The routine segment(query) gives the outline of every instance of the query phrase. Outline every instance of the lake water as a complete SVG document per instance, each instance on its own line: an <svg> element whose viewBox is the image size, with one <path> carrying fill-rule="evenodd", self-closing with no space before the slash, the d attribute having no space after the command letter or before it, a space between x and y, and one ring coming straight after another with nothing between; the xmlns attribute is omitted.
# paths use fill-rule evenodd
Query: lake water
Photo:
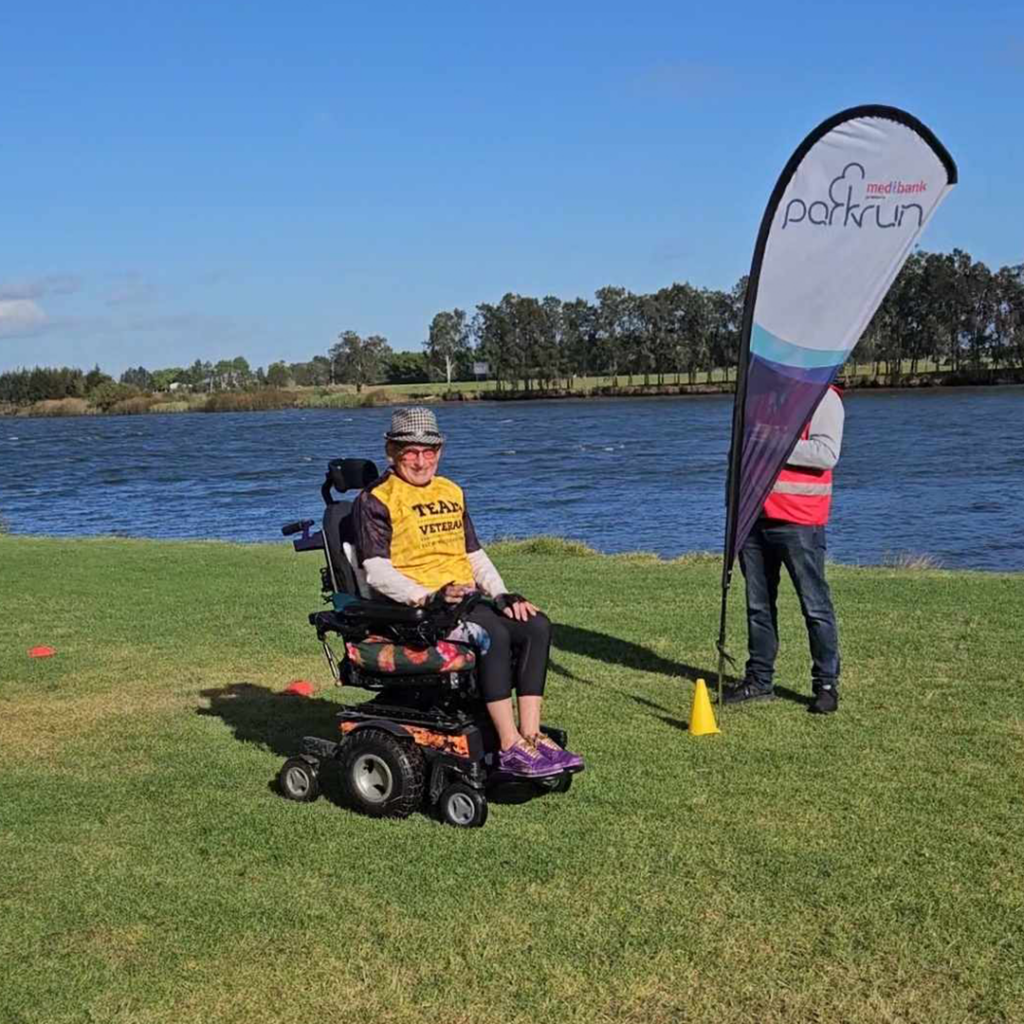
<svg viewBox="0 0 1024 1024"><path fill-rule="evenodd" d="M327 460L343 456L373 457L383 466L382 440L391 409L361 410L293 410L264 413L39 419L0 418L0 518L11 533L283 541L279 524L297 517L321 518L319 490ZM446 404L436 410L449 440L441 471L462 485L481 538L554 534L579 539L606 553L645 549L669 558L689 550L721 550L723 529L723 494L732 402L728 395L684 398ZM929 555L948 567L1024 571L1024 429L1024 388L849 393L843 454L837 471L829 545L832 558L845 563L877 563L902 555Z"/></svg>

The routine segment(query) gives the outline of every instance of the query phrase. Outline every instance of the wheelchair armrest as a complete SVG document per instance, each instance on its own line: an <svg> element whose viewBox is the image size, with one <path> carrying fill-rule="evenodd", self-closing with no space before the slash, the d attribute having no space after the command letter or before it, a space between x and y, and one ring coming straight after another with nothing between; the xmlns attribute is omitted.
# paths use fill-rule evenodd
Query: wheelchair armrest
<svg viewBox="0 0 1024 1024"><path fill-rule="evenodd" d="M353 600L337 611L322 611L311 613L309 617L310 624L316 627L319 636L331 631L341 633L356 628L369 626L406 625L412 626L423 622L427 614L423 608L417 608L379 601Z"/></svg>

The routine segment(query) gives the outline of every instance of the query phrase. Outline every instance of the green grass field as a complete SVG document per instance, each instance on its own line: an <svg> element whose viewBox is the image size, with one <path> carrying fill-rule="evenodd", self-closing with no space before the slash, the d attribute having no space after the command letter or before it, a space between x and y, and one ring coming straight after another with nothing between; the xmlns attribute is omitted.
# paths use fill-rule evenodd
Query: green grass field
<svg viewBox="0 0 1024 1024"><path fill-rule="evenodd" d="M5 1024L264 1024L270 1022L693 1022L769 1024L950 1024L1024 1021L1024 696L1024 575L832 567L845 664L843 708L827 720L805 714L808 666L805 635L791 590L783 597L779 700L726 713L719 736L692 738L685 731L695 676L712 674L719 594L717 560L588 555L552 541L497 545L491 551L508 581L548 609L557 623L546 718L564 727L589 766L568 794L493 807L485 829L462 832L417 814L405 821L374 821L347 811L330 794L310 806L288 803L270 788L277 769L305 732L331 734L334 703L360 697L333 689L305 614L319 606L317 557L293 555L287 546L0 537L0 1020ZM276 695L299 676L322 686L311 700ZM730 646L743 649L742 598L734 592ZM57 657L30 661L26 650L51 643Z"/></svg>

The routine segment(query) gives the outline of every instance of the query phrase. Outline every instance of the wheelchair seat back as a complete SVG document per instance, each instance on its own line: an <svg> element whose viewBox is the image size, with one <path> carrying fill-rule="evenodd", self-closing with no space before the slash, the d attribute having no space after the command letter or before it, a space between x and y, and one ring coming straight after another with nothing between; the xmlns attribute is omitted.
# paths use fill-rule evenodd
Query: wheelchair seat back
<svg viewBox="0 0 1024 1024"><path fill-rule="evenodd" d="M341 493L355 489L361 490L380 476L376 465L372 460L352 459L336 459L329 463L321 493L325 502L322 530L325 546L325 554L334 591L356 597L370 598L372 594L358 560L354 524L352 514L353 502L333 498L332 489Z"/></svg>
<svg viewBox="0 0 1024 1024"><path fill-rule="evenodd" d="M369 599L372 595L363 571L358 562L352 513L353 501L334 501L325 508L322 527L326 548L325 553L331 575L331 580L335 592Z"/></svg>

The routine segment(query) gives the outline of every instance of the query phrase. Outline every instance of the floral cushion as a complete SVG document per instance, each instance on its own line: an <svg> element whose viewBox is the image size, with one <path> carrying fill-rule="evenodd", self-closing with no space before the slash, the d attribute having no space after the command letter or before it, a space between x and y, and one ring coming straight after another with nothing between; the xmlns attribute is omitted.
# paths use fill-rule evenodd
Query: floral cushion
<svg viewBox="0 0 1024 1024"><path fill-rule="evenodd" d="M472 648L445 640L426 648L407 645L399 645L380 636L371 636L358 643L346 642L347 657L356 665L368 672L401 675L423 675L467 670L475 667L477 656Z"/></svg>

